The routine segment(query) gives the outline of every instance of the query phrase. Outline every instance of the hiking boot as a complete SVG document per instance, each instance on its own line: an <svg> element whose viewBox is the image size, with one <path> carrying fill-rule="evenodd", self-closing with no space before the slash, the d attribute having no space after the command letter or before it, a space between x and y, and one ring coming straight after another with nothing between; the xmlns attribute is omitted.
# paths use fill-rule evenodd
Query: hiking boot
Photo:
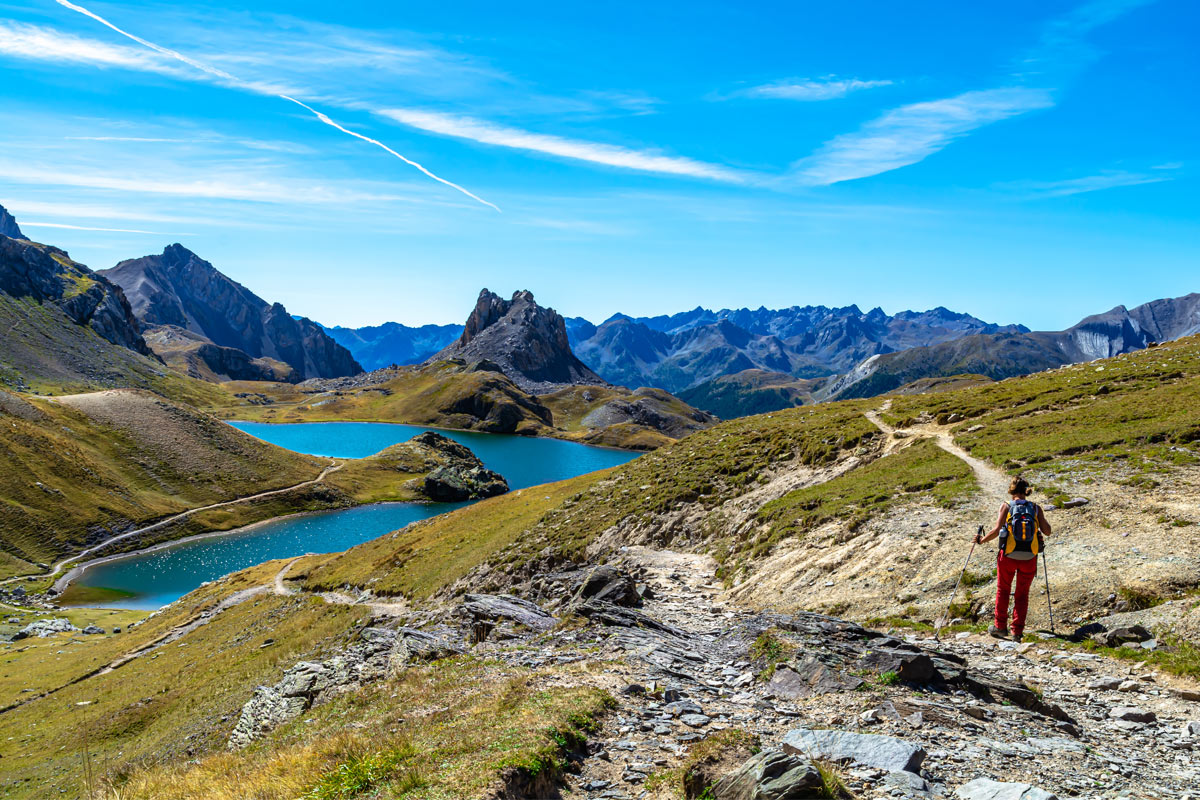
<svg viewBox="0 0 1200 800"><path fill-rule="evenodd" d="M1008 630L997 627L994 625L989 628L989 635L994 638L1001 639L1007 638L1009 634Z"/></svg>

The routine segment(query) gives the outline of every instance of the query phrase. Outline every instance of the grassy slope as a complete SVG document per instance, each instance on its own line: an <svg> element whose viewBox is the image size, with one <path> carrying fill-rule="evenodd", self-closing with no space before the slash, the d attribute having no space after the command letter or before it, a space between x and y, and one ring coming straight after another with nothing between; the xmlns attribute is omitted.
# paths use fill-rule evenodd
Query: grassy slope
<svg viewBox="0 0 1200 800"><path fill-rule="evenodd" d="M64 403L40 399L26 401L35 411L31 419L0 412L0 510L0 548L27 560L47 563L123 529L195 507L309 480L317 476L324 462L263 443L195 411L143 392L121 391L104 394L101 408L78 409Z"/></svg>
<svg viewBox="0 0 1200 800"><path fill-rule="evenodd" d="M685 401L725 419L770 412L813 403L813 392L826 383L828 378L795 378L789 375L753 369L716 378L681 392L680 396Z"/></svg>
<svg viewBox="0 0 1200 800"><path fill-rule="evenodd" d="M75 324L53 304L39 304L29 298L17 299L0 292L0 331L4 331L0 351L0 387L14 387L23 382L25 390L43 394L65 394L117 387L134 387L145 388L176 400L197 405L220 402L224 395L219 387L172 373L161 364L126 348L109 343L89 328Z"/></svg>
<svg viewBox="0 0 1200 800"><path fill-rule="evenodd" d="M325 799L362 796L397 797L411 791L422 797L473 799L485 795L503 771L515 769L549 782L563 768L562 744L579 741L608 704L608 697L595 689L568 686L542 690L527 670L465 657L412 668L398 676L315 709L304 721L276 730L267 742L242 752L214 754L194 764L174 765L141 771L119 784L121 799L174 797L180 800L227 800L249 796L266 800L291 800L302 795Z"/></svg>
<svg viewBox="0 0 1200 800"><path fill-rule="evenodd" d="M104 764L132 764L185 758L192 753L222 749L228 731L255 684L275 681L283 670L302 658L318 657L336 642L347 640L351 629L365 621L366 608L329 606L318 599L262 595L223 612L181 639L110 672L63 686L59 691L0 715L0 757L4 764L0 795L33 798L59 795L60 788L74 793L81 789L81 744L85 739L98 772ZM52 639L58 646L20 652L23 642L2 647L10 670L55 672L64 683L190 619L217 599L200 591L131 632L109 637L77 637L88 641L64 648L65 634ZM43 663L26 658L38 652Z"/></svg>

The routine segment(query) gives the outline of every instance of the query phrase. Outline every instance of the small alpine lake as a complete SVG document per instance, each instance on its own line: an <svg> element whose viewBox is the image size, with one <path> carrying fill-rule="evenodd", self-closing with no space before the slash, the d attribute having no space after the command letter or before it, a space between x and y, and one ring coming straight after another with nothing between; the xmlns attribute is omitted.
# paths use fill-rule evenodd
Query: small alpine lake
<svg viewBox="0 0 1200 800"><path fill-rule="evenodd" d="M71 585L115 598L98 604L106 607L152 609L170 603L207 581L268 560L343 550L421 520L458 508L466 503L380 503L345 509L283 517L226 533L198 537L89 566ZM513 490L560 480L622 464L636 457L638 453L596 447L555 439L444 430L436 431L469 447L487 466L504 476ZM343 422L279 424L232 421L228 424L267 442L299 452L335 458L362 458L432 428L387 423Z"/></svg>

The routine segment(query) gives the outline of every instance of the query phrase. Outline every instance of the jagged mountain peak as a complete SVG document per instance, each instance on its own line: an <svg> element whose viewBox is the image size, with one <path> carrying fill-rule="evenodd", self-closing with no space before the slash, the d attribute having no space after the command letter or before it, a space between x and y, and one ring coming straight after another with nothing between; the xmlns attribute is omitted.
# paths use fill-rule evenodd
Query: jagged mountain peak
<svg viewBox="0 0 1200 800"><path fill-rule="evenodd" d="M516 291L509 301L485 288L481 291L460 339L433 356L431 360L458 358L471 362L488 361L496 363L506 375L526 391L541 393L576 384L602 385L606 383L574 355L568 340L564 318L553 309L538 305L529 290Z"/></svg>
<svg viewBox="0 0 1200 800"><path fill-rule="evenodd" d="M21 231L14 217L2 206L0 206L0 236L6 236L14 239L29 240Z"/></svg>

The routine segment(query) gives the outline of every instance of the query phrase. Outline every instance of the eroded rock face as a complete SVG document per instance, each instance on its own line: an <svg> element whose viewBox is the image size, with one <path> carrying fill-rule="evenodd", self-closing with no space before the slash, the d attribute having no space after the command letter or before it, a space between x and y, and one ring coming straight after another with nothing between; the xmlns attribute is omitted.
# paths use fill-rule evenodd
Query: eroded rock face
<svg viewBox="0 0 1200 800"><path fill-rule="evenodd" d="M435 355L430 361L458 358L470 363L485 361L493 362L506 375L523 390L537 394L576 384L603 385L607 383L576 357L570 348L563 317L554 310L537 305L531 292L519 290L507 301L484 288L467 322L464 332L458 340Z"/></svg>
<svg viewBox="0 0 1200 800"><path fill-rule="evenodd" d="M349 376L363 371L350 353L326 334L320 326L305 318L295 319L279 303L270 304L221 273L211 264L181 245L172 243L161 254L123 261L100 273L123 288L137 317L147 326L173 325L201 336L216 345L241 350L252 358L270 358L291 365L295 380Z"/></svg>
<svg viewBox="0 0 1200 800"><path fill-rule="evenodd" d="M53 303L75 324L90 328L110 343L128 348L144 355L153 355L140 333L140 327L122 290L99 274L70 259L66 252L56 248L0 235L0 291L18 298L29 297L41 303Z"/></svg>

